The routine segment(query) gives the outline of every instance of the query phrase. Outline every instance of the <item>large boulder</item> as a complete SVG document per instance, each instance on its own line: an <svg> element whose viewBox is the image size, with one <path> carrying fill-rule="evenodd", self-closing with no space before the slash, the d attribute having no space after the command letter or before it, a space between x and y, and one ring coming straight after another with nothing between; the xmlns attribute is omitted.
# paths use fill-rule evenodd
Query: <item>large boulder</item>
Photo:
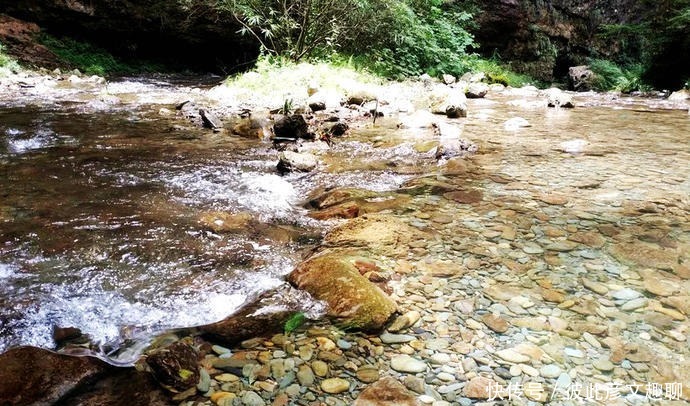
<svg viewBox="0 0 690 406"><path fill-rule="evenodd" d="M300 289L307 291L316 299L325 301L328 305L327 315L344 327L371 331L380 330L397 309L396 304L379 288L361 274L356 264L366 262L363 258L350 251L332 250L326 250L302 262L288 277L288 281Z"/></svg>
<svg viewBox="0 0 690 406"><path fill-rule="evenodd" d="M486 96L490 89L488 84L480 82L475 83L470 83L465 93L468 98L482 98Z"/></svg>
<svg viewBox="0 0 690 406"><path fill-rule="evenodd" d="M0 405L51 405L61 400L69 393L81 387L86 386L95 381L113 367L95 358L87 357L73 357L34 347L21 347L11 349L0 355Z"/></svg>
<svg viewBox="0 0 690 406"><path fill-rule="evenodd" d="M579 66L574 66L569 68L568 73L569 84L571 89L577 91L589 91L593 89L593 82L595 78L594 72L586 65L581 65Z"/></svg>
<svg viewBox="0 0 690 406"><path fill-rule="evenodd" d="M184 392L196 386L200 377L198 362L199 362L199 353L193 345L185 341L177 341L165 347L155 349L146 356L146 362L156 380L165 388L174 393Z"/></svg>
<svg viewBox="0 0 690 406"><path fill-rule="evenodd" d="M559 89L555 88L551 88L544 91L547 99L547 106L550 107L571 108L575 107L571 95Z"/></svg>

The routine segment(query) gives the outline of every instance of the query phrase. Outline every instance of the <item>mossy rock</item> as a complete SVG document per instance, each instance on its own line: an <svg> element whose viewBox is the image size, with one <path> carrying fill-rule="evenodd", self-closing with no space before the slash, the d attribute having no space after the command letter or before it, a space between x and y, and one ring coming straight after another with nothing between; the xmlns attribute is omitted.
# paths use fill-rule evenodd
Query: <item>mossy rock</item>
<svg viewBox="0 0 690 406"><path fill-rule="evenodd" d="M335 319L337 324L345 328L358 329L369 331L380 330L398 308L395 302L378 287L361 275L355 263L362 262L362 257L351 251L340 251L326 250L301 263L288 277L288 281L298 288L308 292L317 299L325 301L328 305L327 315Z"/></svg>

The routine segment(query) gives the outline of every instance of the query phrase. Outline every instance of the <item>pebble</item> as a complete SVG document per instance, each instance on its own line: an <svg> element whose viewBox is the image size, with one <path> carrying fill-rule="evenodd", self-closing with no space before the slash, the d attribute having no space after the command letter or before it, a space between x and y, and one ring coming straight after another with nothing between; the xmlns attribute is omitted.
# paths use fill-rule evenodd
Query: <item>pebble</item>
<svg viewBox="0 0 690 406"><path fill-rule="evenodd" d="M518 363L522 363L529 362L530 358L511 349L506 349L502 350L496 351L495 355L504 360L510 362Z"/></svg>
<svg viewBox="0 0 690 406"><path fill-rule="evenodd" d="M542 367L539 371L540 375L545 378L555 378L559 377L562 371L560 367L556 365L552 364L550 364Z"/></svg>
<svg viewBox="0 0 690 406"><path fill-rule="evenodd" d="M381 341L386 344L394 344L407 343L412 341L416 339L416 337L411 335L397 334L385 333L380 336Z"/></svg>
<svg viewBox="0 0 690 406"><path fill-rule="evenodd" d="M399 355L392 358L391 363L391 368L399 372L414 373L418 373L426 371L427 366L425 362L415 359L407 355Z"/></svg>
<svg viewBox="0 0 690 406"><path fill-rule="evenodd" d="M340 378L330 378L324 380L321 384L321 389L325 392L331 394L336 394L344 392L349 390L351 384L347 380Z"/></svg>
<svg viewBox="0 0 690 406"><path fill-rule="evenodd" d="M614 365L607 357L602 357L597 359L592 362L593 367L603 372L609 372L613 370L615 366Z"/></svg>
<svg viewBox="0 0 690 406"><path fill-rule="evenodd" d="M379 369L375 366L367 365L368 366L363 366L358 369L356 373L356 377L361 381L365 383L371 383L377 381L380 377Z"/></svg>
<svg viewBox="0 0 690 406"><path fill-rule="evenodd" d="M266 404L264 400L257 393L253 391L247 391L242 397L242 404L246 406L263 406Z"/></svg>
<svg viewBox="0 0 690 406"><path fill-rule="evenodd" d="M648 301L645 297L642 297L628 301L621 306L621 310L626 311L633 311L643 307L647 306L648 302Z"/></svg>
<svg viewBox="0 0 690 406"><path fill-rule="evenodd" d="M439 364L441 365L446 364L451 361L451 356L445 353L435 353L430 357L430 361L434 364Z"/></svg>
<svg viewBox="0 0 690 406"><path fill-rule="evenodd" d="M328 373L328 369L329 371L328 365L324 362L319 360L312 362L311 367L315 375L319 377L325 377Z"/></svg>
<svg viewBox="0 0 690 406"><path fill-rule="evenodd" d="M566 347L563 351L567 356L577 358L584 358L585 355L582 351L568 347Z"/></svg>
<svg viewBox="0 0 690 406"><path fill-rule="evenodd" d="M311 367L308 365L301 365L298 370L296 376L301 386L310 386L314 383L315 377Z"/></svg>
<svg viewBox="0 0 690 406"><path fill-rule="evenodd" d="M436 339L431 339L426 341L425 346L427 349L432 350L440 350L448 348L450 344L448 340L444 338L438 338Z"/></svg>
<svg viewBox="0 0 690 406"><path fill-rule="evenodd" d="M635 299L643 295L637 291L627 288L626 288L618 290L614 291L611 292L611 296L615 299L620 300L630 300Z"/></svg>

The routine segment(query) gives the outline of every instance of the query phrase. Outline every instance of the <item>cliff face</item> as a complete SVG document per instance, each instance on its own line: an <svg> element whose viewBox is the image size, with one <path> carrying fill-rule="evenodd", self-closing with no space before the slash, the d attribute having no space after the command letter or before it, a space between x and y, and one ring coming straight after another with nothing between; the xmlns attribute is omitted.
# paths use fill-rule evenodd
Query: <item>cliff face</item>
<svg viewBox="0 0 690 406"><path fill-rule="evenodd" d="M194 1L144 0L0 0L0 10L14 17L36 23L49 33L56 35L66 35L79 39L86 39L125 57L160 60L180 63L186 66L199 69L212 69L223 72L238 69L257 55L258 51L255 46L236 34L238 27L234 24L231 16L222 14Z"/></svg>
<svg viewBox="0 0 690 406"><path fill-rule="evenodd" d="M481 46L480 52L487 56L498 53L502 60L509 61L513 69L546 81L562 78L567 72L568 67L585 63L585 59L590 56L609 58L616 57L621 50L621 44L604 40L598 34L602 25L636 22L650 6L638 1L630 0L487 0L479 2L482 11L478 16L479 29L475 32L476 40Z"/></svg>

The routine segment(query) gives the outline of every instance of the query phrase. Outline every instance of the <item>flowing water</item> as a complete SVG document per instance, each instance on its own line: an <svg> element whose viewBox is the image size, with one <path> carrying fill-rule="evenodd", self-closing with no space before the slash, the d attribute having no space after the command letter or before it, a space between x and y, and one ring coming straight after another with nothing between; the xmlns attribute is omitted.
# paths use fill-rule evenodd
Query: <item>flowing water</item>
<svg viewBox="0 0 690 406"><path fill-rule="evenodd" d="M379 192L396 191L412 197L393 211L417 227L438 233L436 241L410 250L410 258L432 255L444 259L462 260L464 254L502 258L508 268L523 266L530 273L549 272L554 284L571 291L578 289L577 274L600 280L625 273L626 261L681 274L689 264L690 118L686 112L643 99L612 100L603 96L588 95L584 106L571 110L535 108L535 95L495 95L488 100L471 101L469 118L455 122L481 150L471 161L474 169L459 175L438 165L427 147L435 141L431 130L396 130L395 121L382 121L339 140L323 157L325 171L279 176L275 169L277 154L268 143L193 129L177 130L173 120L159 115L156 105L124 108L62 101L27 104L6 103L0 110L0 350L24 344L53 348L52 327L76 327L100 344L115 348L132 335L148 336L169 328L193 326L220 320L262 292L281 285L304 251L317 243L332 223L312 221L300 205L313 189L333 186L354 187ZM218 232L205 220L219 213L249 213L251 220L239 232ZM111 85L111 93L124 86L132 99L142 92L155 94L154 101L170 107L165 86L155 82L132 90L133 85ZM440 195L455 188L478 190L481 202L461 205ZM603 239L602 244L564 245L559 236L595 230L579 238ZM655 260L645 262L624 247L643 242ZM505 129L504 121L517 116L527 118L532 127ZM620 246L616 257L609 250Z"/></svg>

